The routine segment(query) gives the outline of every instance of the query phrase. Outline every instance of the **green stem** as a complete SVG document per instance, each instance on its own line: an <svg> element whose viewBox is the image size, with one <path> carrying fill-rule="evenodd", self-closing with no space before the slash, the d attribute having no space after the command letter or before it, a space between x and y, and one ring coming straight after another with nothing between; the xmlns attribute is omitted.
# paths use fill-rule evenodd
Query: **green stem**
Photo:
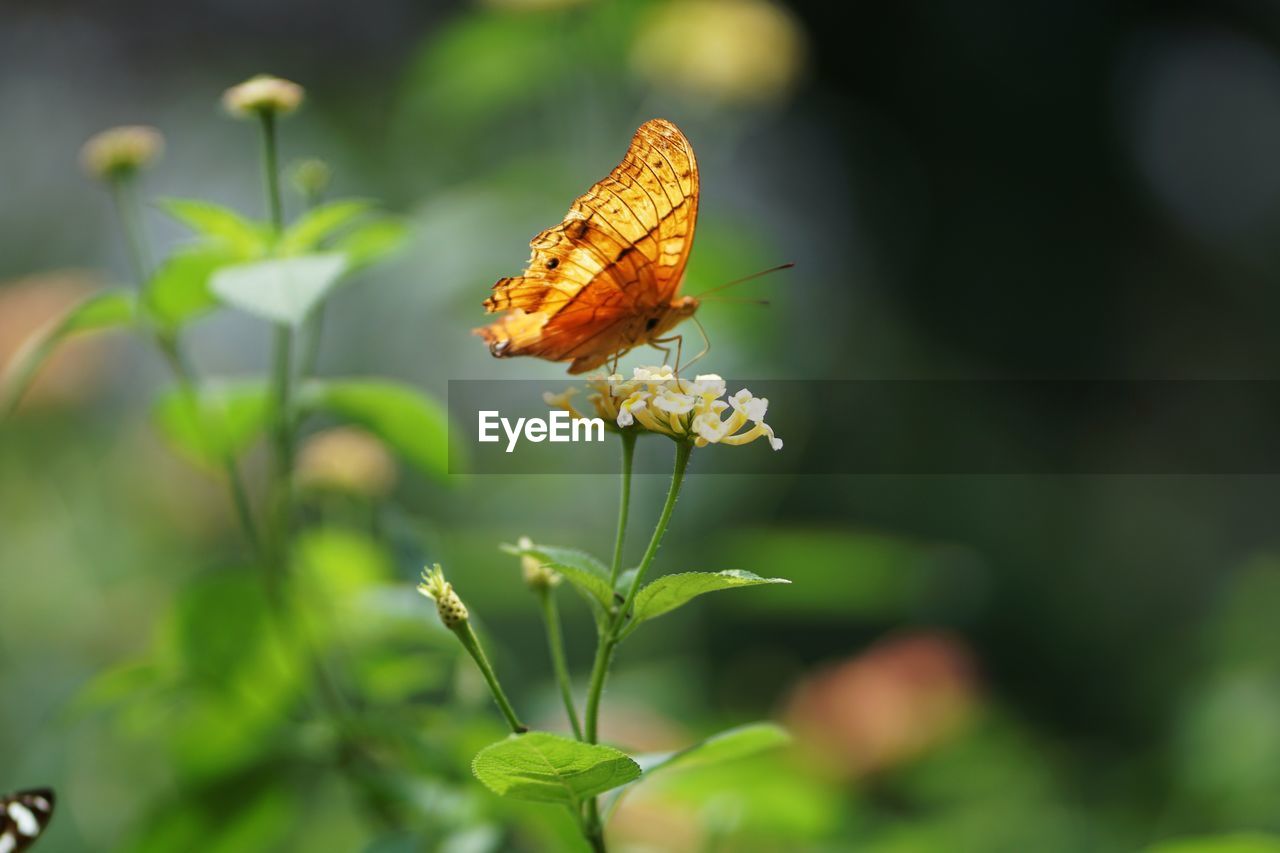
<svg viewBox="0 0 1280 853"><path fill-rule="evenodd" d="M588 742L597 743L599 705L607 672L613 652L621 638L621 633L643 578L654 558L673 513L693 446L691 442L678 442L673 475L665 503L645 553L638 567L623 605L614 615L601 637L593 667L589 685L586 712L586 733Z"/></svg>
<svg viewBox="0 0 1280 853"><path fill-rule="evenodd" d="M520 721L513 707L503 691L495 673L469 621L462 621L451 629L471 656L485 679L496 702L514 733L519 734L526 732L527 728Z"/></svg>
<svg viewBox="0 0 1280 853"><path fill-rule="evenodd" d="M151 267L145 234L141 226L140 209L131 181L127 178L116 178L110 185L112 199L125 236L125 240L138 290L142 290L150 276ZM152 338L178 384L180 393L193 417L193 422L198 422L194 416L198 405L198 380L184 355L176 337L152 326ZM242 531L254 550L259 549L259 540L246 489L233 454L224 454L220 460L226 475L233 506Z"/></svg>
<svg viewBox="0 0 1280 853"><path fill-rule="evenodd" d="M320 342L324 326L325 305L323 301L314 308L305 322L302 335L302 352L299 376L305 378L312 376L315 372L319 356ZM304 208L310 210L319 204L323 194L309 191L304 194Z"/></svg>
<svg viewBox="0 0 1280 853"><path fill-rule="evenodd" d="M622 562L624 539L628 521L633 461L637 434L631 431L623 431L621 435L623 456L621 476L621 491L618 522L612 563L610 573L610 589L616 586Z"/></svg>
<svg viewBox="0 0 1280 853"><path fill-rule="evenodd" d="M671 518L687 468L693 445L691 441L677 442L675 461L670 488L659 519L644 555L637 569L624 602L614 619L613 633L616 635L630 615L631 609L645 575L657 552Z"/></svg>
<svg viewBox="0 0 1280 853"><path fill-rule="evenodd" d="M554 590L548 587L542 587L536 591L542 611L554 673L559 686L566 713L575 736L579 740L583 740L583 733L573 698L571 681L565 653L558 610Z"/></svg>
<svg viewBox="0 0 1280 853"><path fill-rule="evenodd" d="M264 110L260 112L262 132L262 160L264 183L271 224L277 236L283 229L283 210L279 179L279 175L276 124L274 111Z"/></svg>
<svg viewBox="0 0 1280 853"><path fill-rule="evenodd" d="M273 402L273 430L274 482L272 491L270 525L272 554L277 575L287 571L292 519L292 475L294 426L291 395L293 331L288 324L276 324L273 342L271 394ZM274 239L278 239L283 230L283 208L279 178L278 153L275 114L267 109L259 113L261 119L262 163L266 200Z"/></svg>
<svg viewBox="0 0 1280 853"><path fill-rule="evenodd" d="M193 422L197 422L194 416L198 406L197 381L176 340L162 333L156 333L156 343L178 384L180 393L193 416ZM246 538L254 550L258 550L260 543L247 492L234 456L228 453L222 455L220 460L227 478L232 503L239 523Z"/></svg>
<svg viewBox="0 0 1280 853"><path fill-rule="evenodd" d="M623 637L623 632L642 580L655 557L672 516L693 447L692 442L678 442L672 479L664 505L648 545L636 572L623 605L614 614L608 625L602 631L590 677L585 717L586 738L589 743L598 743L599 710L604 686L615 649ZM588 802L586 824L588 829L587 838L595 850L604 850L603 827L597 798Z"/></svg>
<svg viewBox="0 0 1280 853"><path fill-rule="evenodd" d="M314 375L318 363L321 337L323 332L325 313L325 306L323 302L313 308L306 320L302 335L303 341L302 346L303 352L299 371L299 375L304 378Z"/></svg>
<svg viewBox="0 0 1280 853"><path fill-rule="evenodd" d="M273 402L274 479L271 526L274 554L280 571L284 571L288 558L288 545L292 515L293 422L292 413L291 386L292 330L282 324L276 327L273 341L271 394Z"/></svg>
<svg viewBox="0 0 1280 853"><path fill-rule="evenodd" d="M117 177L109 183L112 200L123 230L133 272L137 280L137 288L141 291L149 277L151 266L139 214L139 207L130 177Z"/></svg>

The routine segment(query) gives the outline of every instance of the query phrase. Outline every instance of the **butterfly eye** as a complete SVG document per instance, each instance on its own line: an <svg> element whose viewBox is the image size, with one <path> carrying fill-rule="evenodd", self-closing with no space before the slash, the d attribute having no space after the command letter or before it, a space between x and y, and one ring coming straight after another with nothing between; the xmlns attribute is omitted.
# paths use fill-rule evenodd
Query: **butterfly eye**
<svg viewBox="0 0 1280 853"><path fill-rule="evenodd" d="M659 318L655 317L651 317L646 321L645 330L647 331L651 331L657 326L659 322Z"/></svg>

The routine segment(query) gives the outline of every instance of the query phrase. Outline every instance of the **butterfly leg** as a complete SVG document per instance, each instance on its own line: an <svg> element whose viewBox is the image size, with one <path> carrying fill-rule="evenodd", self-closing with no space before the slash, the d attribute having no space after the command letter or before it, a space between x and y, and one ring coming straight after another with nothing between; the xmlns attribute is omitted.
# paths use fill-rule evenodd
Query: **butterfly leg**
<svg viewBox="0 0 1280 853"><path fill-rule="evenodd" d="M663 354L662 365L670 364L670 348L660 344L667 343L674 339L656 339L648 342L651 347Z"/></svg>
<svg viewBox="0 0 1280 853"><path fill-rule="evenodd" d="M681 368L688 368L700 360L710 352L710 340L700 322L695 315L692 319L699 331L704 346L687 364L680 365L680 350L679 348L682 343L682 336L677 336L673 339L677 342L677 362L676 371L677 376Z"/></svg>

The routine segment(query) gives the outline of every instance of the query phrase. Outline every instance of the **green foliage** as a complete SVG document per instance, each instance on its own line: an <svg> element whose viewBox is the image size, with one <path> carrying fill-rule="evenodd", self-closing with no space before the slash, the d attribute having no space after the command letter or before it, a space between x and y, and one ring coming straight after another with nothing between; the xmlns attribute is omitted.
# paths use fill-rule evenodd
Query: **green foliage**
<svg viewBox="0 0 1280 853"><path fill-rule="evenodd" d="M268 224L251 220L226 207L198 199L171 199L159 201L160 208L203 238L224 248L235 260L245 260L262 257L270 246L270 229Z"/></svg>
<svg viewBox="0 0 1280 853"><path fill-rule="evenodd" d="M221 267L236 260L235 254L219 242L207 242L179 249L162 263L148 282L144 291L143 302L150 318L165 329L174 330L218 306L218 300L211 291L209 285L212 274Z"/></svg>
<svg viewBox="0 0 1280 853"><path fill-rule="evenodd" d="M543 732L512 735L479 751L473 762L472 769L478 779L497 794L518 799L567 805L576 809L586 800L639 778L642 769L629 757L613 747L586 743Z"/></svg>
<svg viewBox="0 0 1280 853"><path fill-rule="evenodd" d="M536 557L561 575L594 605L598 605L606 613L614 606L614 594L608 583L609 570L602 562L586 552L577 549L535 544L527 548L507 547L511 553Z"/></svg>
<svg viewBox="0 0 1280 853"><path fill-rule="evenodd" d="M437 401L411 386L385 380L369 379L310 380L299 392L299 404L304 410L325 413L362 426L376 435L423 474L444 480L449 472L447 411Z"/></svg>
<svg viewBox="0 0 1280 853"><path fill-rule="evenodd" d="M687 769L740 759L760 752L785 746L791 742L791 736L785 729L773 723L760 722L740 726L720 732L698 743L679 751L637 758L638 763L645 769L646 777L657 772L680 769Z"/></svg>
<svg viewBox="0 0 1280 853"><path fill-rule="evenodd" d="M690 572L662 576L641 589L635 599L632 627L682 606L695 597L714 591L765 584L790 584L789 580L781 578L765 578L742 570L727 570L715 573Z"/></svg>
<svg viewBox="0 0 1280 853"><path fill-rule="evenodd" d="M322 243L370 212L373 206L369 201L357 199L344 199L327 203L308 210L284 231L277 245L278 254L289 256L309 252L320 247Z"/></svg>
<svg viewBox="0 0 1280 853"><path fill-rule="evenodd" d="M341 252L307 254L251 262L221 268L214 274L210 284L211 291L226 304L265 320L296 327L302 323L316 306L320 304L347 270L347 258Z"/></svg>
<svg viewBox="0 0 1280 853"><path fill-rule="evenodd" d="M349 270L354 271L364 268L384 258L399 248L408 236L408 229L404 223L398 219L389 217L381 217L357 224L348 231L332 241L331 249L344 254L347 258Z"/></svg>
<svg viewBox="0 0 1280 853"><path fill-rule="evenodd" d="M265 381L257 379L207 382L192 395L181 387L171 388L159 396L153 406L153 417L162 435L177 449L194 462L207 467L219 467L228 459L236 457L261 435L267 424L271 410L268 387Z"/></svg>

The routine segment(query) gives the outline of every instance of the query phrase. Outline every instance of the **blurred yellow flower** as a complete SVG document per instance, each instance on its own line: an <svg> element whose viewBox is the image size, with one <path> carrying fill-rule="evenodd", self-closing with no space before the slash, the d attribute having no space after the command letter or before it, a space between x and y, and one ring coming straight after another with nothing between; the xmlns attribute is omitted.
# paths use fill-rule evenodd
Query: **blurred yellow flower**
<svg viewBox="0 0 1280 853"><path fill-rule="evenodd" d="M264 114L285 115L294 112L304 100L304 89L296 83L270 75L260 74L225 91L222 97L224 108L231 114L238 117L252 117Z"/></svg>
<svg viewBox="0 0 1280 853"><path fill-rule="evenodd" d="M768 399L754 397L748 389L742 389L724 401L726 386L722 378L714 374L697 375L693 380L676 377L670 366L634 368L632 379L627 380L618 375L587 380L593 392L587 396L598 416L611 427L625 429L634 427L681 440L692 439L697 447L713 444L740 445L765 437L774 450L780 450L784 444L764 421L768 405ZM561 394L544 394L545 403L566 409L573 417L583 417L570 401L576 390L571 388Z"/></svg>
<svg viewBox="0 0 1280 853"><path fill-rule="evenodd" d="M633 71L650 83L718 103L768 103L780 100L793 88L805 63L806 43L801 26L788 11L770 0L671 0L655 10L638 35L631 56Z"/></svg>
<svg viewBox="0 0 1280 853"><path fill-rule="evenodd" d="M299 453L297 469L298 482L301 486L321 490L333 490L375 498L386 496L395 486L397 479L397 469L393 458L379 439L364 430L351 427L339 427L320 432L308 438Z"/></svg>
<svg viewBox="0 0 1280 853"><path fill-rule="evenodd" d="M442 567L438 563L429 569L423 569L422 581L418 587L419 592L436 603L439 616L446 628L452 629L468 620L469 616L467 609L450 584L445 578Z"/></svg>
<svg viewBox="0 0 1280 853"><path fill-rule="evenodd" d="M131 174L155 161L164 151L164 139L160 132L153 127L137 125L110 128L92 136L81 148L80 163L85 172L93 178L105 180L117 179Z"/></svg>

